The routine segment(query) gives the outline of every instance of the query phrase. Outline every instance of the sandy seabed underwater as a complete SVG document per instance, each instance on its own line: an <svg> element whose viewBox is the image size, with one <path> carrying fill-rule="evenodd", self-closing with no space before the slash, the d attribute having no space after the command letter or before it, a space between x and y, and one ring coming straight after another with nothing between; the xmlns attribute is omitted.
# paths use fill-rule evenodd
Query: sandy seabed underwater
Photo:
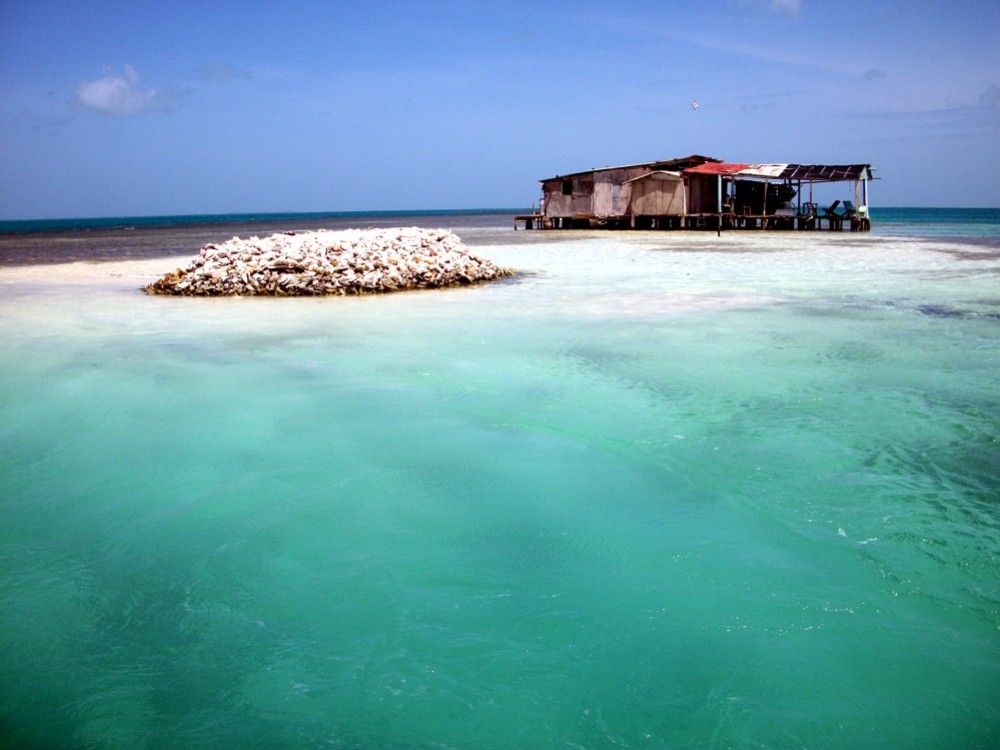
<svg viewBox="0 0 1000 750"><path fill-rule="evenodd" d="M358 298L290 299L181 299L146 297L136 289L178 264L168 259L0 268L0 744L5 747L158 748L986 748L1000 746L1000 253L987 243L871 235L584 233L481 236L473 251L521 271L516 278L481 286Z"/></svg>

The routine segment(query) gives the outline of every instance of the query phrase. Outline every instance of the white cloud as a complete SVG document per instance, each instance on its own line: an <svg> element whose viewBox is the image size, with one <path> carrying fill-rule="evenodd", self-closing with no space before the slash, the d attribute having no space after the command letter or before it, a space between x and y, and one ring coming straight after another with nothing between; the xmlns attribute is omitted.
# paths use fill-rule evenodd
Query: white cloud
<svg viewBox="0 0 1000 750"><path fill-rule="evenodd" d="M123 74L109 74L97 80L80 82L76 92L75 104L84 109L112 116L124 116L137 115L150 110L168 108L172 102L172 91L168 89L159 91L153 88L145 89L141 86L139 75L132 65L125 64Z"/></svg>
<svg viewBox="0 0 1000 750"><path fill-rule="evenodd" d="M801 14L802 8L802 4L800 0L771 0L769 6L771 10L785 12L794 17L796 17Z"/></svg>

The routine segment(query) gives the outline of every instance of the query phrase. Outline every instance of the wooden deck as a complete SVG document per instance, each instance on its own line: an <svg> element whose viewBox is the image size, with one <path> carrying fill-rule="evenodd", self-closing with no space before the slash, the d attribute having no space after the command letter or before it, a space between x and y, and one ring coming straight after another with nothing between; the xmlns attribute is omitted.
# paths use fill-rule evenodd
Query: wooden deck
<svg viewBox="0 0 1000 750"><path fill-rule="evenodd" d="M560 217L547 217L538 213L514 216L514 230L522 223L525 229L562 229L585 228L676 230L704 230L721 231L725 230L844 231L870 231L870 221L865 216L827 215L799 215L704 213L663 216L590 217L586 216Z"/></svg>
<svg viewBox="0 0 1000 750"><path fill-rule="evenodd" d="M535 214L521 215L514 216L514 229L518 230L518 222L524 223L524 229L532 229L536 228L540 229L544 228L543 224L544 218L541 214L533 213Z"/></svg>

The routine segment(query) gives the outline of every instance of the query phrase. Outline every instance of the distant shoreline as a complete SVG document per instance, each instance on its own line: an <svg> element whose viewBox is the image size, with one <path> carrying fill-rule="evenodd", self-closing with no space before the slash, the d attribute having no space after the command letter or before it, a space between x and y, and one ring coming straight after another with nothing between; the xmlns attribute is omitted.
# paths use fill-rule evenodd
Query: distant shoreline
<svg viewBox="0 0 1000 750"><path fill-rule="evenodd" d="M98 229L123 229L255 223L300 221L312 221L322 219L378 218L437 217L511 215L523 213L529 210L525 208L472 208L467 209L352 211L198 214L42 219L10 220L0 220L0 234L16 233L84 231Z"/></svg>
<svg viewBox="0 0 1000 750"><path fill-rule="evenodd" d="M524 214L531 209L523 208L483 208L352 211L187 214L0 220L0 235L105 230L126 230L143 228L198 227L245 224L287 223L297 221L310 223L321 220L333 220L339 222L352 219L371 219L380 220L412 217L424 220L435 217L496 216ZM1000 207L934 207L874 206L871 211L875 222L898 223L913 221L919 223L949 221L964 223L995 223Z"/></svg>

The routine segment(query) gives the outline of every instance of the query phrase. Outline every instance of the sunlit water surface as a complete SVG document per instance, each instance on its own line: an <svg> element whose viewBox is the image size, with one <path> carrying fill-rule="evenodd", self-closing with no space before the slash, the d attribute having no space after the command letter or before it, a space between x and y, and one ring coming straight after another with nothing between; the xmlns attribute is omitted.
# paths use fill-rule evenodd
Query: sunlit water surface
<svg viewBox="0 0 1000 750"><path fill-rule="evenodd" d="M536 234L513 243L482 234L474 251L520 270L514 279L478 287L349 299L175 299L146 297L136 287L175 265L163 260L0 269L0 740L2 746L116 748L912 748L995 747L1000 743L1000 385L1000 264L994 247L868 235Z"/></svg>

